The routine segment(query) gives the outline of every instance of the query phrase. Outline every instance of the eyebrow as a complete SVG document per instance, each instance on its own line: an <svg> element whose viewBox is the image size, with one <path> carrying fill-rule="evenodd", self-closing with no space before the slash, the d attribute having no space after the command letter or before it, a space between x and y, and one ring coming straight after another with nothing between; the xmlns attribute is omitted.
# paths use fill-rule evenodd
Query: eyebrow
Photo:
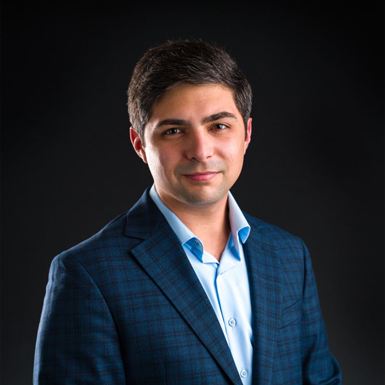
<svg viewBox="0 0 385 385"><path fill-rule="evenodd" d="M233 113L225 111L221 111L221 112L216 113L206 117L202 120L202 124L210 123L211 122L225 118L231 118L237 120L237 118ZM172 119L165 119L159 122L155 125L154 129L157 129L164 126L174 125L177 126L191 126L191 123L189 121L181 119L174 119L170 118Z"/></svg>
<svg viewBox="0 0 385 385"><path fill-rule="evenodd" d="M221 111L223 112L216 113L209 116L203 119L202 123L207 123L211 122L225 118L232 118L236 120L237 120L237 117L232 113L225 111Z"/></svg>

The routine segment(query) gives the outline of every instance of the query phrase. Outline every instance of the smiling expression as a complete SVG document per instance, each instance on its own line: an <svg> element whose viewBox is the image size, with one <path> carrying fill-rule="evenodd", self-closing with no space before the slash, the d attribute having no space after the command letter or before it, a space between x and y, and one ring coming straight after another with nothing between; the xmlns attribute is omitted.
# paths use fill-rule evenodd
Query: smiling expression
<svg viewBox="0 0 385 385"><path fill-rule="evenodd" d="M243 164L244 155L251 138L251 118L247 123L246 133L243 119L234 101L233 93L229 88L219 85L200 85L180 84L165 92L154 106L151 117L145 127L144 134L144 144L135 130L131 127L131 140L137 153L149 167L158 193L165 204L174 207L210 205L227 200L227 193L239 177Z"/></svg>

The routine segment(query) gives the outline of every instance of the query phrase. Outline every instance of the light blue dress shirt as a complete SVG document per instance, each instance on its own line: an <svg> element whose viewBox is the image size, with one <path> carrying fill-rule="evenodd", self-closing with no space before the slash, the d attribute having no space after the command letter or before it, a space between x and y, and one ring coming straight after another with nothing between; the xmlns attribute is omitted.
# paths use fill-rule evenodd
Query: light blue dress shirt
<svg viewBox="0 0 385 385"><path fill-rule="evenodd" d="M179 239L190 262L207 295L216 314L231 352L243 385L251 385L252 381L253 336L252 331L252 316L249 283L245 259L243 251L243 245L246 241L250 232L250 227L230 191L228 197L229 217L231 232L228 242L222 254L219 262L210 254L203 249L203 244L163 202L158 195L154 185L150 190L150 196L164 216Z"/></svg>

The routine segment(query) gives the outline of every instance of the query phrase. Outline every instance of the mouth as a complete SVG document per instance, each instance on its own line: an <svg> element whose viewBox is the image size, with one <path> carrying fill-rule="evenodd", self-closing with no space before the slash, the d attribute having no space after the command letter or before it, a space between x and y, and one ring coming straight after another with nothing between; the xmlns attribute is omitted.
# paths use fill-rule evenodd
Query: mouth
<svg viewBox="0 0 385 385"><path fill-rule="evenodd" d="M209 181L215 177L218 173L219 172L215 172L208 171L200 173L184 174L184 176L193 181L200 182L204 182Z"/></svg>

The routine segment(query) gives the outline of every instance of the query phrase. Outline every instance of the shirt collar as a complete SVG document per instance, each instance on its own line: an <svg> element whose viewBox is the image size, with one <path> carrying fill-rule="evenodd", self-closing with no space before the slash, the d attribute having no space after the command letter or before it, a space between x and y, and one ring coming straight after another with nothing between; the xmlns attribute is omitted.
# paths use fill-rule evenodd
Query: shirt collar
<svg viewBox="0 0 385 385"><path fill-rule="evenodd" d="M229 211L229 217L233 243L239 254L240 245L240 241L243 245L248 238L250 233L250 226L247 221L233 196L229 190L228 196L229 195L228 203Z"/></svg>
<svg viewBox="0 0 385 385"><path fill-rule="evenodd" d="M153 185L150 190L150 195L153 200L168 222L170 226L177 236L182 245L187 246L195 255L199 254L203 254L203 246L201 242L187 226L180 220L178 216L171 211L163 202L160 198L156 190L155 185ZM250 226L230 191L228 192L229 200L228 198L229 216L231 231L230 244L229 242L228 247L234 246L239 254L241 245L245 243L250 233Z"/></svg>

